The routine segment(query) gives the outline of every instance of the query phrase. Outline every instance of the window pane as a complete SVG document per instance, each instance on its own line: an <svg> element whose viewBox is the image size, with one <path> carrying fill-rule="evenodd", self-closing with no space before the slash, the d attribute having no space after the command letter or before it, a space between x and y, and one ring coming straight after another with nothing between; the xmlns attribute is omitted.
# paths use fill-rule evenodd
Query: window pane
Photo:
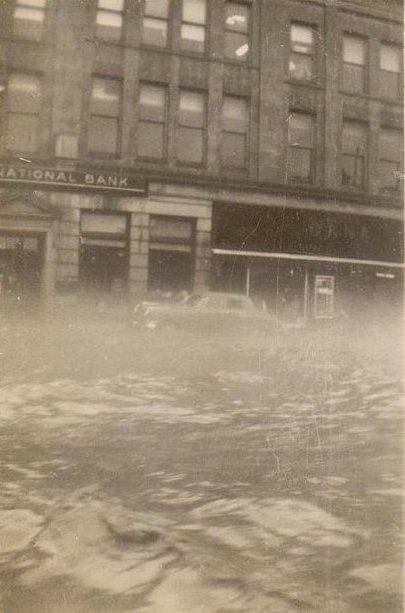
<svg viewBox="0 0 405 613"><path fill-rule="evenodd" d="M108 214L108 215L90 212L82 212L81 219L81 232L97 234L111 234L126 235L127 219L125 215L117 214Z"/></svg>
<svg viewBox="0 0 405 613"><path fill-rule="evenodd" d="M89 151L102 153L113 154L117 153L118 147L118 120L113 118L95 116L91 116L89 123L89 133L88 137L89 147Z"/></svg>
<svg viewBox="0 0 405 613"><path fill-rule="evenodd" d="M202 94L197 92L182 91L180 92L179 115L179 123L185 126L202 127L204 122L204 98Z"/></svg>
<svg viewBox="0 0 405 613"><path fill-rule="evenodd" d="M164 124L141 121L138 124L138 130L137 153L139 157L162 159L164 156Z"/></svg>
<svg viewBox="0 0 405 613"><path fill-rule="evenodd" d="M150 216L150 239L177 239L181 242L185 241L190 242L192 239L193 221L186 219L175 219L168 217L167 218Z"/></svg>
<svg viewBox="0 0 405 613"><path fill-rule="evenodd" d="M401 69L401 52L399 48L393 46L387 45L381 45L380 50L380 68L383 70L396 73L399 73Z"/></svg>
<svg viewBox="0 0 405 613"><path fill-rule="evenodd" d="M169 0L145 0L144 7L144 15L152 17L158 17L164 19L168 18L169 12Z"/></svg>
<svg viewBox="0 0 405 613"><path fill-rule="evenodd" d="M307 181L311 181L311 150L307 149L291 148L289 149L288 164L288 173L291 178Z"/></svg>
<svg viewBox="0 0 405 613"><path fill-rule="evenodd" d="M140 118L158 122L163 122L165 118L165 88L161 86L147 85L142 85L140 95Z"/></svg>
<svg viewBox="0 0 405 613"><path fill-rule="evenodd" d="M304 55L300 53L293 53L293 51L290 55L289 68L292 78L299 80L308 80L312 79L313 75L313 59L311 55Z"/></svg>
<svg viewBox="0 0 405 613"><path fill-rule="evenodd" d="M178 159L185 162L201 164L203 161L203 135L201 130L194 129L192 128L178 127L178 145L177 149L178 155Z"/></svg>
<svg viewBox="0 0 405 613"><path fill-rule="evenodd" d="M115 13L102 11L98 11L96 18L97 32L100 37L105 38L113 39L117 40L117 39L121 38L122 32L121 30L123 21L122 20L122 15L119 13Z"/></svg>
<svg viewBox="0 0 405 613"><path fill-rule="evenodd" d="M383 161L379 161L379 184L381 189L389 189L393 191L399 190L400 184L399 175L400 177L399 168L399 163L395 162Z"/></svg>
<svg viewBox="0 0 405 613"><path fill-rule="evenodd" d="M236 3L231 2L227 2L225 6L225 19L226 29L235 31L247 33L249 28L249 8L247 5L243 5Z"/></svg>
<svg viewBox="0 0 405 613"><path fill-rule="evenodd" d="M198 24L205 24L206 20L206 0L183 0L182 20L186 22Z"/></svg>
<svg viewBox="0 0 405 613"><path fill-rule="evenodd" d="M114 80L95 78L93 81L92 97L91 104L91 112L94 114L104 115L114 117L119 116L120 88L120 83Z"/></svg>
<svg viewBox="0 0 405 613"><path fill-rule="evenodd" d="M41 101L41 83L39 78L31 75L16 75L10 75L8 87L8 106L11 111L16 112L38 113L40 111Z"/></svg>
<svg viewBox="0 0 405 613"><path fill-rule="evenodd" d="M343 61L346 62L364 66L365 64L365 41L360 38L348 36L345 36L343 40Z"/></svg>
<svg viewBox="0 0 405 613"><path fill-rule="evenodd" d="M400 130L389 130L387 129L380 132L379 149L379 158L381 159L394 161L399 162L401 156L402 142L402 136Z"/></svg>
<svg viewBox="0 0 405 613"><path fill-rule="evenodd" d="M311 115L301 114L295 114L290 115L289 124L289 142L290 146L298 146L311 148L313 144L313 119Z"/></svg>
<svg viewBox="0 0 405 613"><path fill-rule="evenodd" d="M227 133L223 132L222 136L221 161L223 166L243 169L246 165L246 136L243 134Z"/></svg>
<svg viewBox="0 0 405 613"><path fill-rule="evenodd" d="M224 43L224 53L227 58L235 59L239 59L243 61L247 59L247 55L249 50L248 42L248 38L246 34L244 34L233 32L225 32Z"/></svg>
<svg viewBox="0 0 405 613"><path fill-rule="evenodd" d="M303 47L312 46L313 42L313 29L307 26L295 24L291 25L290 33L291 41L293 42L304 43Z"/></svg>
<svg viewBox="0 0 405 613"><path fill-rule="evenodd" d="M233 132L246 133L247 129L247 103L245 99L233 97L225 97L223 101L223 129L229 131Z"/></svg>
<svg viewBox="0 0 405 613"><path fill-rule="evenodd" d="M342 155L342 184L348 186L363 187L364 163L364 158L360 156L348 155Z"/></svg>
<svg viewBox="0 0 405 613"><path fill-rule="evenodd" d="M17 0L16 4L40 8L45 8L46 4L46 0Z"/></svg>
<svg viewBox="0 0 405 613"><path fill-rule="evenodd" d="M365 75L364 68L363 66L347 65L347 64L343 66L343 81L342 86L345 91L356 93L360 93L364 91L365 87L364 79Z"/></svg>
<svg viewBox="0 0 405 613"><path fill-rule="evenodd" d="M379 73L379 87L380 95L385 98L397 99L400 94L400 74L395 72L391 72L380 70Z"/></svg>
<svg viewBox="0 0 405 613"><path fill-rule="evenodd" d="M197 26L185 24L182 24L181 29L181 44L182 48L191 51L199 52L203 52L205 47L205 26Z"/></svg>
<svg viewBox="0 0 405 613"><path fill-rule="evenodd" d="M101 9L105 9L113 11L123 11L124 7L124 0L98 0L98 7Z"/></svg>
<svg viewBox="0 0 405 613"><path fill-rule="evenodd" d="M165 47L167 43L167 21L163 20L144 17L143 21L143 25L142 38L143 43L156 46Z"/></svg>
<svg viewBox="0 0 405 613"><path fill-rule="evenodd" d="M44 14L42 9L36 9L17 7L15 10L14 16L13 31L15 35L34 40L40 40L43 34L44 18Z"/></svg>
<svg viewBox="0 0 405 613"><path fill-rule="evenodd" d="M342 152L358 155L364 155L366 148L366 129L364 124L353 122L344 122L343 126L342 143Z"/></svg>
<svg viewBox="0 0 405 613"><path fill-rule="evenodd" d="M35 114L31 114L23 115L15 113L8 113L8 120L7 147L10 150L31 153L38 151L39 147L39 117Z"/></svg>

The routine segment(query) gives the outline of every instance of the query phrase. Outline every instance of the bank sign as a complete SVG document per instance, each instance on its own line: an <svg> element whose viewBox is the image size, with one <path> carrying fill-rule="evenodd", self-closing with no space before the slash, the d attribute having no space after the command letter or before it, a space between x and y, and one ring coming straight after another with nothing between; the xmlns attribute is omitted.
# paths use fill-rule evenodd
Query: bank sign
<svg viewBox="0 0 405 613"><path fill-rule="evenodd" d="M124 173L108 173L92 169L82 171L80 170L67 170L37 167L24 166L12 166L0 164L0 185L5 184L20 184L24 183L36 186L46 186L61 187L90 190L103 190L125 192L140 195L146 195L146 183L138 178L134 178Z"/></svg>

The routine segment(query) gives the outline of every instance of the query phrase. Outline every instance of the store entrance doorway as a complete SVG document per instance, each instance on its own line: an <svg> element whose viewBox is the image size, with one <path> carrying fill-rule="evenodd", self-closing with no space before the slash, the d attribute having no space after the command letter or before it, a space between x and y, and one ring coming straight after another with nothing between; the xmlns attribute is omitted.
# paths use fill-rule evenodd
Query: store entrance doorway
<svg viewBox="0 0 405 613"><path fill-rule="evenodd" d="M2 232L0 234L0 306L3 311L11 312L24 311L34 311L38 309L40 303L41 285L44 261L44 253L45 235L39 234Z"/></svg>

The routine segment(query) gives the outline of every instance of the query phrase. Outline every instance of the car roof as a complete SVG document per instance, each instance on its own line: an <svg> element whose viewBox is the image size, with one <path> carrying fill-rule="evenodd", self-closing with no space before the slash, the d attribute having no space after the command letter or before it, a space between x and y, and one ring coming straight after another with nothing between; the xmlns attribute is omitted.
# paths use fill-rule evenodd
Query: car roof
<svg viewBox="0 0 405 613"><path fill-rule="evenodd" d="M251 300L250 298L243 294L226 292L222 292L208 291L210 292L196 293L201 297L208 297L229 298L233 298L240 299Z"/></svg>

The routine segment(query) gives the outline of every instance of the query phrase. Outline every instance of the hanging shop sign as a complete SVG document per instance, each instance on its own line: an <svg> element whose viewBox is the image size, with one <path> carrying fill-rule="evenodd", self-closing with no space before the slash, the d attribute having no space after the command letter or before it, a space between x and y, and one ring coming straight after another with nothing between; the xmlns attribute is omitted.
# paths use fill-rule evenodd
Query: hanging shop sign
<svg viewBox="0 0 405 613"><path fill-rule="evenodd" d="M16 184L24 183L34 185L77 188L89 190L104 190L126 192L139 195L146 195L146 182L124 173L101 172L100 170L88 169L90 170L66 170L50 168L23 166L13 166L0 164L0 185L9 183Z"/></svg>

